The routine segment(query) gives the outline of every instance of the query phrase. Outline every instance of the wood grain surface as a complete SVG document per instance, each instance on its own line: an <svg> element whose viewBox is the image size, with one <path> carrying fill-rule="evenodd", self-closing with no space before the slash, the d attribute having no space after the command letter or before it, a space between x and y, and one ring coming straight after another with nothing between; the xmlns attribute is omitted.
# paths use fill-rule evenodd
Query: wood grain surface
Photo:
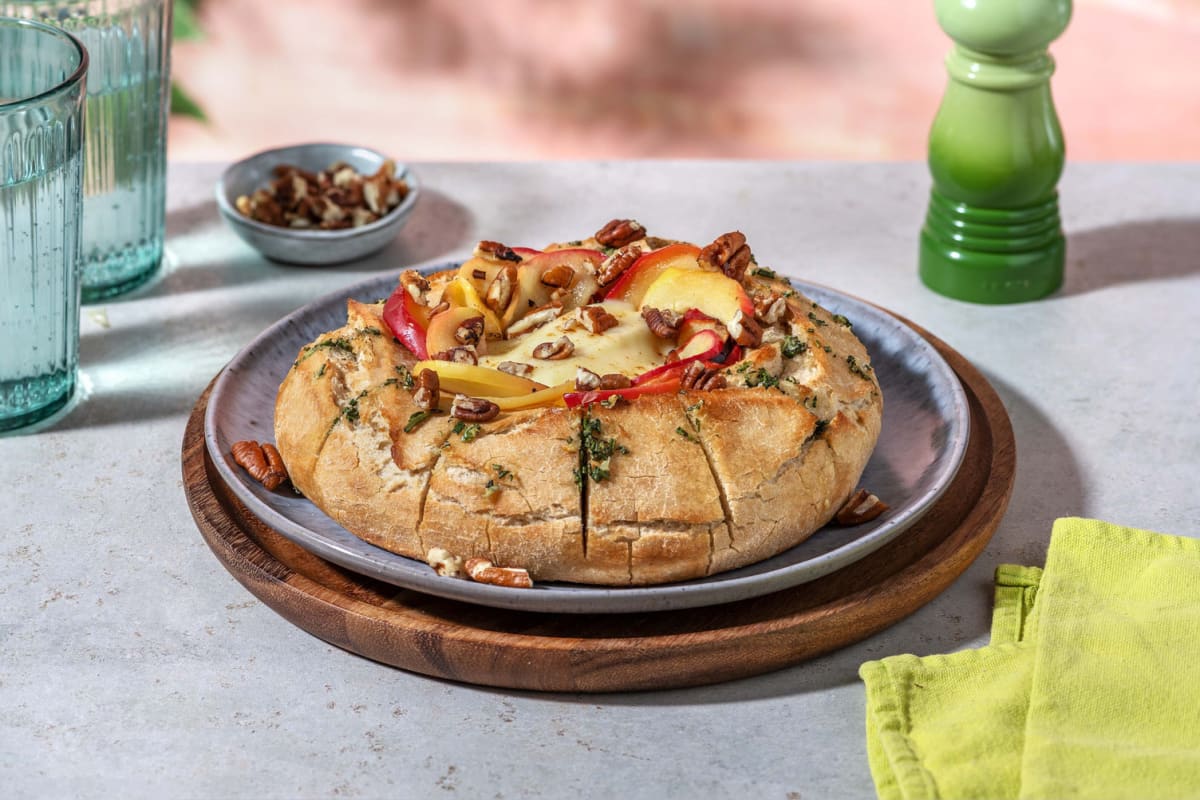
<svg viewBox="0 0 1200 800"><path fill-rule="evenodd" d="M182 460L185 493L200 532L222 565L259 599L293 624L328 642L381 663L424 674L481 685L526 690L588 692L664 689L715 683L779 669L856 642L906 617L947 588L982 552L1007 507L1015 473L1015 445L1009 417L993 388L963 356L929 333L904 320L936 348L963 382L970 408L970 436L963 464L945 495L911 528L866 558L815 581L758 598L720 606L643 614L561 615L496 609L425 595L362 576L322 560L265 526L234 497L215 472L203 442L203 421L209 390L198 399L184 433Z"/></svg>

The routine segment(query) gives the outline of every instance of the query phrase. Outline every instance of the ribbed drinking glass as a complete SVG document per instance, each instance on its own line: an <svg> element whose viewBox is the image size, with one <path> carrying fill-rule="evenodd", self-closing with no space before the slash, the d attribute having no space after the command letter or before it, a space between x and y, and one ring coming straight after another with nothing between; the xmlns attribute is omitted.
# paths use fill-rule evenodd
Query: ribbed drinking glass
<svg viewBox="0 0 1200 800"><path fill-rule="evenodd" d="M59 29L22 20L0 18L0 431L21 427L51 415L69 401L76 383L79 341L81 193L84 95L89 57L80 42Z"/></svg>
<svg viewBox="0 0 1200 800"><path fill-rule="evenodd" d="M172 6L170 0L0 0L0 16L22 17L56 25L80 38L92 59L87 83L86 142L83 229L83 301L93 302L131 290L147 281L158 269L162 260L165 212L165 146L168 109Z"/></svg>

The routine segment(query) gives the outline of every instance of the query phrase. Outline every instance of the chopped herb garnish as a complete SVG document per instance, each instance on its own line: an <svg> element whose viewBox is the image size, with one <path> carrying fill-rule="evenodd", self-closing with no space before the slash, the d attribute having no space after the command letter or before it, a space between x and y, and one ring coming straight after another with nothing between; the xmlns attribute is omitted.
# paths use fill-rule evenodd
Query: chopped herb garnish
<svg viewBox="0 0 1200 800"><path fill-rule="evenodd" d="M413 389L415 385L414 377L408 367L404 365L399 365L394 368L399 376L399 382L402 387L407 390Z"/></svg>
<svg viewBox="0 0 1200 800"><path fill-rule="evenodd" d="M763 267L758 267L753 270L751 274L758 277L773 279L777 277L776 272L771 269Z"/></svg>
<svg viewBox="0 0 1200 800"><path fill-rule="evenodd" d="M807 315L808 319L813 322L817 327L822 327L828 324L819 318L811 311Z"/></svg>
<svg viewBox="0 0 1200 800"><path fill-rule="evenodd" d="M325 373L328 365L328 361L321 364L321 365L315 377L315 378L320 379Z"/></svg>
<svg viewBox="0 0 1200 800"><path fill-rule="evenodd" d="M615 437L603 437L601 420L592 417L585 417L582 423L581 432L580 466L575 472L576 482L581 484L584 473L593 481L599 482L609 478L611 459L614 453L629 454L627 448L616 442Z"/></svg>
<svg viewBox="0 0 1200 800"><path fill-rule="evenodd" d="M824 352L826 353L830 353L833 351L832 350L831 346L827 345L823 345L822 347Z"/></svg>
<svg viewBox="0 0 1200 800"><path fill-rule="evenodd" d="M513 475L513 473L499 464L492 464L492 468L497 474L497 480L503 480Z"/></svg>
<svg viewBox="0 0 1200 800"><path fill-rule="evenodd" d="M342 409L339 415L331 425L331 429L339 423L343 418L352 423L356 423L360 417L360 413L358 407L358 402L371 390L363 390L355 397L347 401L346 405Z"/></svg>
<svg viewBox="0 0 1200 800"><path fill-rule="evenodd" d="M676 428L676 433L686 440L692 442L697 443L700 441L682 426L681 426Z"/></svg>
<svg viewBox="0 0 1200 800"><path fill-rule="evenodd" d="M377 327L373 326L362 328L359 332L363 334L374 335L382 335L382 331Z"/></svg>
<svg viewBox="0 0 1200 800"><path fill-rule="evenodd" d="M852 324L845 315L837 314L833 314L833 320L837 323L847 328L852 330Z"/></svg>
<svg viewBox="0 0 1200 800"><path fill-rule="evenodd" d="M454 426L453 433L461 435L461 440L468 443L473 442L482 427L477 423L466 424L460 421Z"/></svg>
<svg viewBox="0 0 1200 800"><path fill-rule="evenodd" d="M870 380L870 373L873 371L871 366L866 363L859 363L854 355L847 355L846 360L848 364L850 373L858 375L864 379Z"/></svg>
<svg viewBox="0 0 1200 800"><path fill-rule="evenodd" d="M818 397L814 394L805 398L803 405L811 410L816 410L818 402Z"/></svg>
<svg viewBox="0 0 1200 800"><path fill-rule="evenodd" d="M403 429L406 434L411 433L435 413L426 409L412 413Z"/></svg>
<svg viewBox="0 0 1200 800"><path fill-rule="evenodd" d="M492 497L504 488L501 483L508 479L510 483L515 479L514 474L509 470L498 464L491 464L492 468L496 473L496 478L488 480L485 485L485 492L488 497Z"/></svg>
<svg viewBox="0 0 1200 800"><path fill-rule="evenodd" d="M784 357L791 359L806 352L808 348L807 344L798 337L791 335L786 335L782 343L781 351Z"/></svg>
<svg viewBox="0 0 1200 800"><path fill-rule="evenodd" d="M297 366L302 362L313 355L319 350L324 349L341 350L345 352L354 353L353 347L348 340L341 338L336 339L330 339L321 341L303 348L301 356L294 362L293 367Z"/></svg>

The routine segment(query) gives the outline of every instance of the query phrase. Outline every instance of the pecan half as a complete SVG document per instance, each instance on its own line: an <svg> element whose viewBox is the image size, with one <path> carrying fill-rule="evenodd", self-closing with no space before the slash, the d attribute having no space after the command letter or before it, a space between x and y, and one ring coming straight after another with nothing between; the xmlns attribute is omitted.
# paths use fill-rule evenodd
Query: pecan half
<svg viewBox="0 0 1200 800"><path fill-rule="evenodd" d="M288 479L287 470L277 449L273 444L245 440L232 444L231 451L235 462L271 492Z"/></svg>
<svg viewBox="0 0 1200 800"><path fill-rule="evenodd" d="M857 525L874 519L890 508L876 496L864 488L860 488L853 494L835 515L835 520L838 524L846 526Z"/></svg>
<svg viewBox="0 0 1200 800"><path fill-rule="evenodd" d="M601 264L596 275L598 281L601 286L605 286L611 283L631 266L646 251L640 243L626 245L616 250L607 256Z"/></svg>
<svg viewBox="0 0 1200 800"><path fill-rule="evenodd" d="M597 231L594 237L602 246L614 248L621 248L637 240L644 238L646 234L644 226L632 219L614 219Z"/></svg>
<svg viewBox="0 0 1200 800"><path fill-rule="evenodd" d="M502 243L484 240L478 243L474 252L475 256L494 261L508 261L518 263L523 259L511 249Z"/></svg>
<svg viewBox="0 0 1200 800"><path fill-rule="evenodd" d="M519 568L507 567L497 567L489 560L481 558L473 558L466 561L465 568L467 573L473 581L512 588L531 588L533 583L527 570Z"/></svg>
<svg viewBox="0 0 1200 800"><path fill-rule="evenodd" d="M483 398L479 398L458 394L451 403L450 415L455 418L471 422L486 422L496 418L500 412L499 406L495 403Z"/></svg>
<svg viewBox="0 0 1200 800"><path fill-rule="evenodd" d="M416 384L413 394L414 403L421 409L429 411L437 408L440 396L439 392L440 384L438 373L431 369L423 369L416 377Z"/></svg>
<svg viewBox="0 0 1200 800"><path fill-rule="evenodd" d="M456 329L454 335L455 341L462 345L473 346L477 345L483 336L484 330L484 321L482 316L467 318Z"/></svg>
<svg viewBox="0 0 1200 800"><path fill-rule="evenodd" d="M707 368L702 361L692 361L685 367L680 379L682 388L693 390L713 390L725 388L726 384L725 376L718 370Z"/></svg>
<svg viewBox="0 0 1200 800"><path fill-rule="evenodd" d="M544 285L557 288L563 288L569 286L575 277L575 270L566 264L559 264L544 271L540 278L540 282Z"/></svg>
<svg viewBox="0 0 1200 800"><path fill-rule="evenodd" d="M575 380L575 386L577 390L584 391L588 391L601 388L601 377L587 368L581 366L577 368Z"/></svg>
<svg viewBox="0 0 1200 800"><path fill-rule="evenodd" d="M599 382L599 388L603 390L612 390L629 388L633 385L632 381L628 376L618 373L609 373L600 377Z"/></svg>
<svg viewBox="0 0 1200 800"><path fill-rule="evenodd" d="M620 321L600 305L590 305L577 308L577 316L583 327L593 334L601 334L605 331L617 326Z"/></svg>
<svg viewBox="0 0 1200 800"><path fill-rule="evenodd" d="M497 367L500 371L523 378L530 378L534 371L534 366L521 362L505 361L499 363Z"/></svg>
<svg viewBox="0 0 1200 800"><path fill-rule="evenodd" d="M532 352L533 357L544 360L559 360L567 358L574 353L575 348L573 342L566 336L562 336L552 342L547 342L537 345Z"/></svg>
<svg viewBox="0 0 1200 800"><path fill-rule="evenodd" d="M781 294L773 293L763 298L754 299L755 314L757 318L767 325L772 325L786 319L788 310L786 299Z"/></svg>
<svg viewBox="0 0 1200 800"><path fill-rule="evenodd" d="M486 291L485 304L495 312L501 313L507 308L512 297L517 278L517 268L511 264L505 264L496 274Z"/></svg>
<svg viewBox="0 0 1200 800"><path fill-rule="evenodd" d="M739 308L727 327L730 334L738 344L744 347L757 347L762 341L762 326L752 318L745 315Z"/></svg>
<svg viewBox="0 0 1200 800"><path fill-rule="evenodd" d="M426 561L440 577L460 577L465 575L465 566L463 560L443 548L435 547L429 550L426 557Z"/></svg>
<svg viewBox="0 0 1200 800"><path fill-rule="evenodd" d="M752 253L746 242L745 237L741 232L735 231L724 234L702 249L698 258L701 267L720 271L734 280L741 282L752 259Z"/></svg>
<svg viewBox="0 0 1200 800"><path fill-rule="evenodd" d="M673 339L677 336L681 319L680 315L668 309L662 310L646 306L641 309L641 314L651 332L658 338Z"/></svg>
<svg viewBox="0 0 1200 800"><path fill-rule="evenodd" d="M549 304L532 309L519 320L510 325L507 332L509 336L522 334L539 327L553 320L563 313L564 308L561 302L553 302Z"/></svg>
<svg viewBox="0 0 1200 800"><path fill-rule="evenodd" d="M437 360L474 365L478 365L478 359L475 351L472 346L458 346L445 351L441 351L430 355L431 360Z"/></svg>

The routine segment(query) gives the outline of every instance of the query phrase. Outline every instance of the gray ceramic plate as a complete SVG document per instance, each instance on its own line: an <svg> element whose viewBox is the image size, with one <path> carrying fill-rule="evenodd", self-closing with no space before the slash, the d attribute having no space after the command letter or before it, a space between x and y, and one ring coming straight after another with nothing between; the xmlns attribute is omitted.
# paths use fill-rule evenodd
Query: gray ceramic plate
<svg viewBox="0 0 1200 800"><path fill-rule="evenodd" d="M425 563L396 555L358 539L303 498L286 489L269 493L234 464L229 454L232 443L241 440L274 441L272 412L276 391L301 346L344 323L346 297L371 301L387 296L397 280L395 274L375 278L318 299L274 324L241 351L219 376L209 400L205 424L206 445L222 478L253 513L278 532L323 558L357 572L417 591L489 606L556 613L648 612L726 603L770 593L810 581L861 559L910 527L947 488L962 462L969 431L968 407L963 389L947 364L927 342L898 320L860 301L819 286L795 282L796 288L835 313L845 314L869 350L885 399L884 430L860 483L891 504L891 511L873 521L853 528L826 528L796 547L760 563L704 579L650 587L604 588L545 582L525 591L438 577Z"/></svg>

